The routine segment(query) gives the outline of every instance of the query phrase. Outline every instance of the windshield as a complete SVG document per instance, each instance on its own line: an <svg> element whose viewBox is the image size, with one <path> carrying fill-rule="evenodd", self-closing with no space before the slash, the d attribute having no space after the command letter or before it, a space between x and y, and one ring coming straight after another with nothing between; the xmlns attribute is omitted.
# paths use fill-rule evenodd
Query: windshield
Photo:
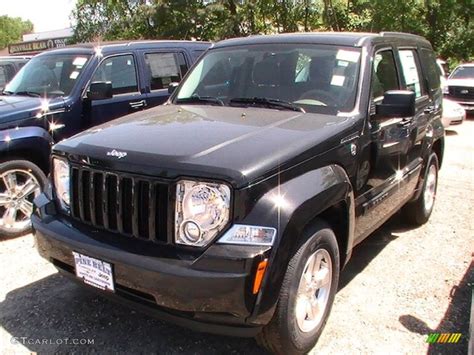
<svg viewBox="0 0 474 355"><path fill-rule="evenodd" d="M74 87L82 71L90 56L86 55L60 54L62 55L50 55L35 57L30 60L17 74L5 88L4 94L13 95L39 96L43 97L68 96Z"/></svg>
<svg viewBox="0 0 474 355"><path fill-rule="evenodd" d="M463 66L456 68L454 72L451 74L450 78L453 79L474 79L474 66L472 67L466 67Z"/></svg>
<svg viewBox="0 0 474 355"><path fill-rule="evenodd" d="M334 113L351 111L355 103L360 57L360 49L325 45L303 44L268 44L241 46L210 50L197 65L182 84L174 100L176 104L200 104L243 105L256 105L277 109L291 109L300 108L306 112Z"/></svg>

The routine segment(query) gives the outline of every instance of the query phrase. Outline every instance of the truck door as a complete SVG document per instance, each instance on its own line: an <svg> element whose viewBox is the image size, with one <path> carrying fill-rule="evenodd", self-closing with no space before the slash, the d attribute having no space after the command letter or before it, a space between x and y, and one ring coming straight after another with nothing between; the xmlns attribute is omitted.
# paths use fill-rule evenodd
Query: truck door
<svg viewBox="0 0 474 355"><path fill-rule="evenodd" d="M189 67L186 57L184 52L179 50L161 50L159 51L153 50L142 51L144 66L145 83L147 94L148 106L154 106L163 104L169 98L168 88L170 83L175 82L180 82L183 77L186 73Z"/></svg>
<svg viewBox="0 0 474 355"><path fill-rule="evenodd" d="M90 82L104 81L112 83L112 89L113 97L108 99L98 100L93 100L85 99L85 105L84 109L86 118L89 126L93 126L145 108L147 105L146 94L141 92L136 59L134 53L115 55L104 58L94 73Z"/></svg>
<svg viewBox="0 0 474 355"><path fill-rule="evenodd" d="M411 76L409 81L414 89L421 93L420 82L416 80L417 67L413 67L413 62L408 68L408 59L401 66L395 50L391 48L385 48L376 52L374 56L372 74L370 116L369 121L371 140L370 148L362 152L357 179L357 188L359 195L356 201L356 236L360 240L364 238L382 223L409 198L416 185L418 175L421 168L421 159L415 151L417 142L419 117L423 114L424 107L417 100L417 109L414 117L383 117L376 114L376 105L381 102L386 91L390 90L405 89L406 83L405 74Z"/></svg>

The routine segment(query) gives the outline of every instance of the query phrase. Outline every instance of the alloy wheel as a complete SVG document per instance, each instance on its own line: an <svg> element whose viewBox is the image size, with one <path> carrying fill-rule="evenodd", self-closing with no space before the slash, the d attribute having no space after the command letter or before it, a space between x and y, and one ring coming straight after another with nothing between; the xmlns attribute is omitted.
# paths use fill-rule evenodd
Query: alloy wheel
<svg viewBox="0 0 474 355"><path fill-rule="evenodd" d="M33 199L41 193L41 187L37 179L30 171L18 169L4 171L0 176L0 227L13 231L20 231L28 229L31 223L30 218L33 211Z"/></svg>
<svg viewBox="0 0 474 355"><path fill-rule="evenodd" d="M321 322L327 306L331 288L333 271L331 258L329 252L324 249L317 249L308 259L306 263L299 283L296 300L296 308L295 313L298 326L302 332L309 332L314 330Z"/></svg>

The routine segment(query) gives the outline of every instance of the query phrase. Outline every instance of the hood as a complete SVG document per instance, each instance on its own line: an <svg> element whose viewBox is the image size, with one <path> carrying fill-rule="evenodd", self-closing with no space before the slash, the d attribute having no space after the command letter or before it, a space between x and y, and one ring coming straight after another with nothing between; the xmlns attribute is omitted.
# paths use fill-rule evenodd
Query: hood
<svg viewBox="0 0 474 355"><path fill-rule="evenodd" d="M221 178L237 185L249 182L279 167L294 157L305 158L303 153L316 154L315 147L321 152L341 143L338 133L351 126L354 120L344 117L257 108L244 108L192 105L179 106L167 105L133 114L91 129L58 144L54 149L69 154L73 160L86 159L87 163L107 168L170 178L185 176Z"/></svg>
<svg viewBox="0 0 474 355"><path fill-rule="evenodd" d="M4 95L0 95L0 124L26 119L34 117L41 111L45 101L43 98L26 96ZM48 102L48 106L50 110L56 109L62 106L63 100L60 98L56 98L46 102Z"/></svg>
<svg viewBox="0 0 474 355"><path fill-rule="evenodd" d="M470 87L474 87L474 79L447 79L447 86L459 86Z"/></svg>

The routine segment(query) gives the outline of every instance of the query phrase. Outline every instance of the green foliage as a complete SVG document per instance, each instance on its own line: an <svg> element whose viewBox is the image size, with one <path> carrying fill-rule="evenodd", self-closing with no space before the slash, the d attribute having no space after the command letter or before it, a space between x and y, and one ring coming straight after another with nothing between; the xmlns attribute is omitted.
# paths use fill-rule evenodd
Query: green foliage
<svg viewBox="0 0 474 355"><path fill-rule="evenodd" d="M183 39L216 40L247 35L307 31L363 31L367 32L398 31L420 34L429 39L440 56L450 60L450 64L461 60L474 60L474 31L472 22L474 7L472 0L280 0L178 0L170 1L156 0L152 1L138 0L79 0L73 13L76 20L75 41L80 42L103 40L142 39Z"/></svg>
<svg viewBox="0 0 474 355"><path fill-rule="evenodd" d="M13 18L5 15L0 17L0 49L6 48L9 44L21 41L22 39L22 35L33 31L33 24L29 21L24 21L20 18Z"/></svg>

